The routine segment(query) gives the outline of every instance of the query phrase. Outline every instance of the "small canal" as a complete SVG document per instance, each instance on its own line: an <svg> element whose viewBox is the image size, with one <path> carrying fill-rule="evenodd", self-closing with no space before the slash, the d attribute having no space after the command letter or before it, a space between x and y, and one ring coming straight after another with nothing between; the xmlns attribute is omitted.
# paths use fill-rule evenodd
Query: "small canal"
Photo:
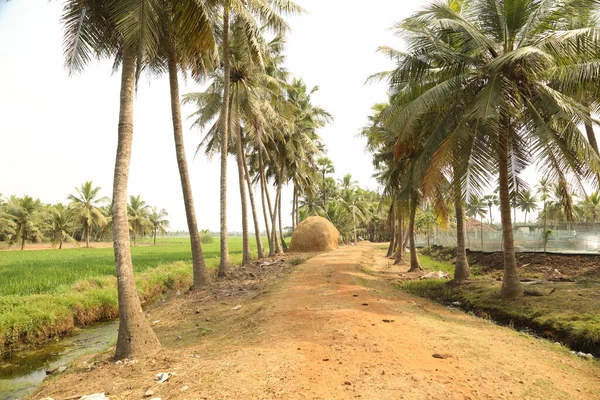
<svg viewBox="0 0 600 400"><path fill-rule="evenodd" d="M19 399L33 392L47 376L46 371L69 365L72 361L83 355L102 351L115 344L118 330L118 320L113 322L103 323L84 328L76 331L71 335L53 342L43 345L36 349L17 352L8 359L0 360L0 400L10 400Z"/></svg>

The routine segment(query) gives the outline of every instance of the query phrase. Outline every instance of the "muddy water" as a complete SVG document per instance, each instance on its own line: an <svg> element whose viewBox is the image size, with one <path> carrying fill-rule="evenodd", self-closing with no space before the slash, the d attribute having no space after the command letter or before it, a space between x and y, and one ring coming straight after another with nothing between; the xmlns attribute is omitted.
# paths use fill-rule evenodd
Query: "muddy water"
<svg viewBox="0 0 600 400"><path fill-rule="evenodd" d="M78 331L72 335L34 350L19 352L9 359L0 360L0 400L9 400L18 399L33 392L47 376L46 371L66 365L79 357L88 353L101 351L111 346L116 342L118 322L112 322L95 325Z"/></svg>

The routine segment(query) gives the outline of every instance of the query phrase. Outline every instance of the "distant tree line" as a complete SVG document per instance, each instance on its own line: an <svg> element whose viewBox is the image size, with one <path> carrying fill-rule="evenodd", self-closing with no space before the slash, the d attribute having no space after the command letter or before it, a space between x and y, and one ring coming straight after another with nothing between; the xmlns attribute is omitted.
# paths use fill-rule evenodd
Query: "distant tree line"
<svg viewBox="0 0 600 400"><path fill-rule="evenodd" d="M102 240L112 239L112 205L108 198L100 196L100 187L94 186L90 180L75 188L75 192L67 196L68 203L45 204L41 200L28 196L18 197L13 195L7 198L0 195L0 241L5 241L11 245L18 245L22 251L27 242L37 243L46 241L50 241L56 248L62 249L64 242L77 243L85 241L85 247L90 247L90 242ZM169 225L167 210L149 206L139 195L131 195L128 204L129 231L135 247L137 238L151 235L155 245L157 235L164 235Z"/></svg>

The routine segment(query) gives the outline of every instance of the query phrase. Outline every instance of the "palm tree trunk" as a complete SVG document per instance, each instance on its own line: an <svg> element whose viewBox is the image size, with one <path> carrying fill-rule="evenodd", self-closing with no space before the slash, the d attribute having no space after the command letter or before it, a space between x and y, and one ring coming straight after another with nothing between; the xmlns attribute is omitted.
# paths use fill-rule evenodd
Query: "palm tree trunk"
<svg viewBox="0 0 600 400"><path fill-rule="evenodd" d="M242 158L245 178L248 190L250 200L254 226L255 231L255 235L257 246L257 250L258 258L261 259L265 257L264 247L261 238L261 234L257 214L253 188L250 177L246 160L246 156L244 151L244 147L242 145Z"/></svg>
<svg viewBox="0 0 600 400"><path fill-rule="evenodd" d="M512 227L510 198L509 187L509 165L508 161L509 147L509 131L510 127L508 123L504 123L500 128L500 133L498 154L499 172L499 186L501 219L503 232L504 274L502 283L501 294L502 299L513 299L521 297L523 293L520 282L517 266Z"/></svg>
<svg viewBox="0 0 600 400"><path fill-rule="evenodd" d="M410 208L411 206L409 226L408 230L410 247L410 267L409 272L419 271L423 270L417 255L415 239L415 230L414 232L415 225L416 213L418 205L418 193L413 193L411 197Z"/></svg>
<svg viewBox="0 0 600 400"><path fill-rule="evenodd" d="M462 195L460 187L455 189L455 208L457 224L457 250L454 277L454 281L459 282L470 278L470 274L466 252L465 239L465 214L463 206Z"/></svg>
<svg viewBox="0 0 600 400"><path fill-rule="evenodd" d="M63 235L64 234L60 233L59 242L59 250L62 249L63 243Z"/></svg>
<svg viewBox="0 0 600 400"><path fill-rule="evenodd" d="M390 243L388 250L386 254L386 257L391 257L394 251L396 243L396 226L395 209L393 200L389 210L390 230L391 234Z"/></svg>
<svg viewBox="0 0 600 400"><path fill-rule="evenodd" d="M223 102L221 116L221 125L223 129L221 140L221 168L220 191L220 260L218 276L222 277L228 275L231 270L231 266L228 249L227 212L227 167L228 145L228 139L230 131L229 104L230 78L229 39L229 10L227 6L223 9L223 32L222 49L224 69L224 85Z"/></svg>
<svg viewBox="0 0 600 400"><path fill-rule="evenodd" d="M172 120L176 155L179 172L188 229L190 236L190 241L192 257L193 281L192 289L196 290L207 284L209 279L203 254L199 231L197 223L192 191L185 151L182 126L177 69L177 65L178 61L174 42L170 41L170 46L168 64L171 102ZM154 246L156 243L156 231L155 229L154 240Z"/></svg>
<svg viewBox="0 0 600 400"><path fill-rule="evenodd" d="M280 239L283 252L287 252L287 244L286 244L283 232L282 225L282 185L281 182L278 186L278 222Z"/></svg>
<svg viewBox="0 0 600 400"><path fill-rule="evenodd" d="M282 250L281 245L278 238L277 229L277 214L278 204L279 200L278 191L276 191L276 194L274 207L272 211L272 215L271 219L272 223L272 238L274 245L276 254L277 253L278 254L282 253ZM268 191L267 194L267 199L269 199L268 195ZM270 205L269 203L269 207L270 209Z"/></svg>
<svg viewBox="0 0 600 400"><path fill-rule="evenodd" d="M241 126L238 122L237 130L236 151L236 159L238 168L239 186L241 202L242 222L242 236L243 242L242 265L249 265L252 258L249 245L249 237L247 203L247 199L245 185L243 160L242 143L242 137Z"/></svg>
<svg viewBox="0 0 600 400"><path fill-rule="evenodd" d="M153 242L154 247L156 244L157 231L158 230L154 229Z"/></svg>
<svg viewBox="0 0 600 400"><path fill-rule="evenodd" d="M117 152L114 172L113 193L113 227L114 249L117 279L119 312L119 328L115 354L116 359L132 358L157 352L161 346L155 334L146 320L136 289L133 273L129 235L129 226L127 210L127 191L133 134L133 101L135 81L135 51L131 48L126 48L123 53Z"/></svg>
<svg viewBox="0 0 600 400"><path fill-rule="evenodd" d="M86 227L86 248L87 248L91 247L89 245L90 231L90 227L88 224Z"/></svg>
<svg viewBox="0 0 600 400"><path fill-rule="evenodd" d="M405 240L404 236L403 217L401 212L398 212L398 226L397 237L396 242L397 240L397 246L394 265L405 265L404 255L405 249L404 240Z"/></svg>
<svg viewBox="0 0 600 400"><path fill-rule="evenodd" d="M269 253L269 257L275 254L275 248L272 239L271 230L269 224L269 217L271 214L267 212L267 202L268 204L269 212L271 208L270 203L266 186L266 180L264 174L264 163L262 157L262 150L258 149L259 165L259 172L261 192L261 198L262 202L263 214L265 222L265 226L268 239Z"/></svg>

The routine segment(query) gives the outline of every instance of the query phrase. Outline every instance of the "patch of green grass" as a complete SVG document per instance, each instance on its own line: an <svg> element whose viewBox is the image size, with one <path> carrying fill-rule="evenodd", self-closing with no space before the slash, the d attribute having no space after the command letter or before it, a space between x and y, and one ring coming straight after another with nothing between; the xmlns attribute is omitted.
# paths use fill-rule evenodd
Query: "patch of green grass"
<svg viewBox="0 0 600 400"><path fill-rule="evenodd" d="M84 326L97 321L115 319L118 315L117 294L113 248L80 248L78 249L15 251L1 251L0 257L0 356L11 349L23 345L40 343L50 337L65 334L77 326ZM143 301L151 299L168 291L184 289L191 285L192 274L189 238L168 238L159 245L132 247L132 254L138 293ZM219 261L219 241L202 247L208 268L217 268ZM242 239L234 236L229 243L231 262L235 265L241 262Z"/></svg>
<svg viewBox="0 0 600 400"><path fill-rule="evenodd" d="M537 296L525 296L519 300L503 301L500 296L500 282L496 280L496 275L491 273L482 273L482 269L471 268L473 278L470 282L457 286L448 284L448 280L423 280L406 282L401 285L402 289L414 295L431 299L443 303L458 301L468 310L481 317L490 317L502 323L517 327L529 327L550 340L563 342L575 349L600 355L600 281L588 279L575 283L552 283L523 286L530 291L542 294ZM427 271L440 270L453 274L454 264L434 259L427 256L419 256L423 266Z"/></svg>
<svg viewBox="0 0 600 400"><path fill-rule="evenodd" d="M1 251L0 256L0 294L5 295L25 295L51 293L64 293L71 291L71 285L80 280L87 280L91 278L106 276L115 276L114 256L112 248L78 248L76 249L61 249L22 251ZM134 270L137 274L160 264L167 264L179 261L191 262L191 252L188 237L159 238L156 246L144 245L131 248ZM219 242L217 239L214 243L203 245L203 251L208 267L217 267L219 260ZM242 241L241 237L230 237L229 242L229 248L233 264L241 262ZM256 251L255 241L251 241L251 250Z"/></svg>
<svg viewBox="0 0 600 400"><path fill-rule="evenodd" d="M116 278L111 276L100 279L96 278L76 283L72 291L58 294L40 294L25 296L0 296L0 355L22 345L37 344L49 338L67 333L77 326L84 326L98 321L115 319L118 315ZM136 284L140 298L145 301L171 290L184 289L190 286L192 281L191 263L178 262L159 266L136 275Z"/></svg>
<svg viewBox="0 0 600 400"><path fill-rule="evenodd" d="M438 271L440 270L449 273L451 277L453 277L454 271L454 265L448 262L442 261L437 260L429 256L425 255L419 255L419 259L423 268L427 271Z"/></svg>
<svg viewBox="0 0 600 400"><path fill-rule="evenodd" d="M422 280L406 281L401 285L402 289L414 295L431 299L443 303L445 303L453 301L454 295L453 289L447 284L449 280L443 279L428 279L426 280Z"/></svg>

